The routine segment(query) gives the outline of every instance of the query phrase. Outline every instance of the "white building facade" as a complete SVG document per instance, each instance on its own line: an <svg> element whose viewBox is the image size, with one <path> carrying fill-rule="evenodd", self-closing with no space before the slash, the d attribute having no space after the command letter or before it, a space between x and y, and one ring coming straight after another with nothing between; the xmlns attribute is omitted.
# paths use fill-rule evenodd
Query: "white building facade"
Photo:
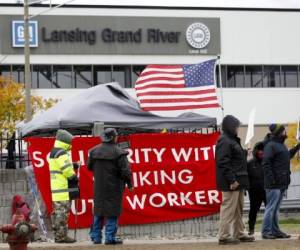
<svg viewBox="0 0 300 250"><path fill-rule="evenodd" d="M256 106L257 112L256 124L264 125L274 122L288 123L296 121L300 114L297 108L300 104L300 74L299 70L300 58L300 30L296 27L300 20L300 11L273 9L264 10L238 9L222 9L138 7L69 6L59 8L33 18L37 25L32 32L37 36L37 44L32 44L31 53L32 85L34 94L62 99L77 93L84 88L107 82L117 81L134 96L134 83L142 69L149 64L189 64L196 63L220 56L225 114L235 114L246 124L251 109ZM18 34L18 26L13 26L13 21L22 20L23 7L4 5L0 8L1 30L1 60L0 71L2 75L12 75L16 81L24 82L24 59L22 45L15 44ZM207 44L198 48L189 43L187 35L188 26L195 24L204 24L208 31L200 27L194 34L196 40L198 31ZM219 108L196 111L204 114L217 117L220 123L223 114ZM30 7L30 14L41 13L46 7ZM162 115L176 115L176 111ZM149 29L153 29L153 33L149 33ZM221 88L218 92L220 97Z"/></svg>
<svg viewBox="0 0 300 250"><path fill-rule="evenodd" d="M225 114L234 114L246 125L251 108L256 108L256 124L263 127L256 139L261 139L266 132L266 125L276 122L285 124L297 121L300 116L300 47L300 10L272 9L189 8L100 6L68 6L59 8L33 18L31 47L32 93L40 96L62 99L70 97L89 87L113 81L119 82L134 97L134 83L141 71L149 64L194 64L220 56L222 89L221 91L218 66L216 74L220 102L222 92ZM23 20L23 6L0 5L0 75L13 77L15 81L24 82L24 59L22 43L22 30L15 21ZM292 174L292 184L288 193L289 201L298 203L300 197L298 184L300 179L299 171ZM222 118L222 110L217 108L194 111L207 115L217 117L219 124ZM43 12L47 7L32 6L29 11L33 15ZM197 23L192 37L188 37L188 28ZM177 115L181 112L163 112L159 114L170 116Z"/></svg>

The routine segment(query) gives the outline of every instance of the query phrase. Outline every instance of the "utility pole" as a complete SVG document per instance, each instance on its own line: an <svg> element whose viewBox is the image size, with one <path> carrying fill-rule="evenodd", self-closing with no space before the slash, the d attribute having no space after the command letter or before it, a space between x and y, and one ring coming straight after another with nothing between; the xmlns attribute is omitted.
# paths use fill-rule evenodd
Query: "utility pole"
<svg viewBox="0 0 300 250"><path fill-rule="evenodd" d="M31 86L30 65L30 46L29 25L29 0L24 0L24 42L25 40L24 49L25 65L24 69L25 83L25 110L26 114L25 117L25 121L28 122L30 121L32 116L31 105Z"/></svg>

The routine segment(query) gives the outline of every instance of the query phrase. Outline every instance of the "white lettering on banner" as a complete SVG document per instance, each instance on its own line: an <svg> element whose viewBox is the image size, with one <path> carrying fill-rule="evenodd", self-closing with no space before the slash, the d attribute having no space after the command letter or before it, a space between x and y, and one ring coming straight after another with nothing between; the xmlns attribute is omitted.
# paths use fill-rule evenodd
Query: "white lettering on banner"
<svg viewBox="0 0 300 250"><path fill-rule="evenodd" d="M199 151L201 151L202 156L203 160L207 161L210 160L209 154L210 150L213 150L213 154L215 150L215 146L212 147L210 146L206 147L198 148L191 148L185 149L187 148L181 148L178 150L174 148L171 149L174 159L177 162L187 162L192 161L199 162L201 159L201 155L199 155Z"/></svg>
<svg viewBox="0 0 300 250"><path fill-rule="evenodd" d="M35 167L39 168L43 167L45 163L42 157L42 154L40 151L34 151L32 155L33 156L34 164ZM40 155L41 157L39 157Z"/></svg>
<svg viewBox="0 0 300 250"><path fill-rule="evenodd" d="M185 194L184 193L180 193L181 202L183 206L185 206L187 202L189 205L194 205L194 201L193 203L189 198L192 193L193 192L189 192Z"/></svg>
<svg viewBox="0 0 300 250"><path fill-rule="evenodd" d="M162 184L166 184L166 179L170 182L168 183L175 184L176 184L176 174L175 170L172 170L172 175L170 176L163 170L159 173L161 173L161 182Z"/></svg>
<svg viewBox="0 0 300 250"><path fill-rule="evenodd" d="M201 152L202 150L204 155L204 160L209 160L208 151L212 148L208 147L203 147L205 148L200 148Z"/></svg>
<svg viewBox="0 0 300 250"><path fill-rule="evenodd" d="M139 178L141 187L142 186L144 186L144 182L148 184L148 185L152 185L150 181L147 179L151 172L149 171L145 172L144 174L141 172L139 172Z"/></svg>
<svg viewBox="0 0 300 250"><path fill-rule="evenodd" d="M85 164L84 151L80 150L82 151L79 151L79 161L81 161L82 165L87 165Z"/></svg>
<svg viewBox="0 0 300 250"><path fill-rule="evenodd" d="M212 149L215 156L215 144L214 146L210 146L199 148L182 148L178 149L174 148L171 148L171 152L176 163L177 162L185 162L194 161L198 162L202 160L208 161L210 157L209 153ZM129 162L137 164L144 163L159 163L163 162L163 157L166 151L166 148L156 149L158 148L141 148L139 149L128 149L128 153L129 153L127 157Z"/></svg>
<svg viewBox="0 0 300 250"><path fill-rule="evenodd" d="M196 198L196 204L202 205L206 205L207 203L206 201L202 201L200 200L205 199L204 193L206 192L204 191L197 191L195 192Z"/></svg>
<svg viewBox="0 0 300 250"><path fill-rule="evenodd" d="M178 175L178 179L180 183L185 184L190 184L193 180L193 178L192 171L187 169L183 169L185 170L180 171ZM186 179L183 178L183 174L185 174L185 173L189 174L186 176Z"/></svg>
<svg viewBox="0 0 300 250"><path fill-rule="evenodd" d="M147 195L146 194L142 195L141 201L140 199L139 199L137 195L135 195L133 196L133 200L131 200L129 196L126 196L126 198L128 202L133 210L136 210L137 206L138 205L140 209L144 209L145 203L145 202Z"/></svg>
<svg viewBox="0 0 300 250"><path fill-rule="evenodd" d="M81 204L78 204L77 211L77 215L80 215L78 216L85 214L87 211L87 203L90 203L92 206L93 209L94 203L93 199L90 199L86 200L80 199L79 202ZM71 209L72 214L76 215L76 205L75 200L72 200ZM79 212L78 208L81 207L81 209Z"/></svg>
<svg viewBox="0 0 300 250"><path fill-rule="evenodd" d="M157 207L155 208L163 207L167 202L167 201L164 195L160 193L155 193L151 195L149 199L149 202L152 207ZM158 196L161 200L160 203L156 204L155 202L154 204L154 199L157 198Z"/></svg>
<svg viewBox="0 0 300 250"><path fill-rule="evenodd" d="M149 205L156 208L160 208L164 206L169 205L170 207L175 206L185 206L186 204L191 205L197 204L198 205L206 205L221 204L220 200L218 199L219 191L215 190L209 190L205 191L204 190L200 191L192 192L183 193L185 192L175 193L171 192L166 194L158 193L154 193L150 195L144 194L139 197L137 194L132 197L126 195L126 199L130 206L133 210L140 209L144 209L146 204L151 204Z"/></svg>
<svg viewBox="0 0 300 250"><path fill-rule="evenodd" d="M178 197L176 193L168 193L167 195L170 206L174 206L174 203L176 206L180 206L180 205L177 201Z"/></svg>
<svg viewBox="0 0 300 250"><path fill-rule="evenodd" d="M129 149L127 150L129 154L128 153L127 158L129 162L130 163L136 163L136 164L140 163L138 149L132 150L133 149ZM132 158L134 155L134 161Z"/></svg>
<svg viewBox="0 0 300 250"><path fill-rule="evenodd" d="M191 154L192 152L192 148L189 148L187 153L185 148L181 148L179 153L177 152L175 148L173 148L171 149L174 157L176 161L176 162L180 162L183 161L188 162ZM184 160L181 160L182 156Z"/></svg>
<svg viewBox="0 0 300 250"><path fill-rule="evenodd" d="M209 204L213 204L214 202L217 203L221 203L221 202L218 198L219 192L216 190L209 190L208 192Z"/></svg>
<svg viewBox="0 0 300 250"><path fill-rule="evenodd" d="M140 172L134 172L132 173L133 179L133 184L136 189L139 186L150 185L148 186L157 185L161 185L169 183L174 184L180 183L183 184L190 184L193 180L193 174L191 170L187 169L183 169L179 171L173 170L172 169L171 173L168 173L164 170Z"/></svg>
<svg viewBox="0 0 300 250"><path fill-rule="evenodd" d="M157 159L157 162L162 162L162 156L163 154L166 150L166 148L161 148L161 150L159 151L155 148L154 147L153 151L156 155Z"/></svg>
<svg viewBox="0 0 300 250"><path fill-rule="evenodd" d="M145 163L148 163L149 161L149 151L150 153L152 149L150 148L144 148L140 150L142 151L141 152L145 153L144 154L144 159Z"/></svg>
<svg viewBox="0 0 300 250"><path fill-rule="evenodd" d="M199 153L198 148L194 148L195 160L195 161L199 161Z"/></svg>
<svg viewBox="0 0 300 250"><path fill-rule="evenodd" d="M159 149L153 148L140 148L142 149L137 149L131 150L133 149L128 149L128 153L129 153L127 157L129 162L132 163L138 164L142 162L147 163L151 162L150 161L151 156L154 157L155 157L155 162L162 162L163 159L162 158L163 155L166 150L166 148L162 148L158 150Z"/></svg>

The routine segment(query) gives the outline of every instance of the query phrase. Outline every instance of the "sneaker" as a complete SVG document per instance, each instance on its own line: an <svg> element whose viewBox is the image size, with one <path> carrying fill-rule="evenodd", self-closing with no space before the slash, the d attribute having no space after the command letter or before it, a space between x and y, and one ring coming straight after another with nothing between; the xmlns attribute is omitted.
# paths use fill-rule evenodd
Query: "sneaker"
<svg viewBox="0 0 300 250"><path fill-rule="evenodd" d="M55 243L61 244L59 243L65 243L64 240L65 239L55 239Z"/></svg>
<svg viewBox="0 0 300 250"><path fill-rule="evenodd" d="M112 241L107 241L106 240L105 245L118 245L123 244L123 241L120 239L116 239Z"/></svg>
<svg viewBox="0 0 300 250"><path fill-rule="evenodd" d="M240 241L236 239L230 238L226 239L219 239L219 245L235 245L240 243Z"/></svg>
<svg viewBox="0 0 300 250"><path fill-rule="evenodd" d="M282 232L278 234L274 234L275 237L279 239L286 239L291 238L291 235L287 234L283 232Z"/></svg>
<svg viewBox="0 0 300 250"><path fill-rule="evenodd" d="M255 241L255 240L254 236L249 236L245 235L239 238L240 243L241 242L251 242Z"/></svg>
<svg viewBox="0 0 300 250"><path fill-rule="evenodd" d="M276 239L276 237L274 235L270 234L266 234L262 235L262 238L265 239Z"/></svg>
<svg viewBox="0 0 300 250"><path fill-rule="evenodd" d="M93 244L97 245L102 244L102 241L93 241Z"/></svg>

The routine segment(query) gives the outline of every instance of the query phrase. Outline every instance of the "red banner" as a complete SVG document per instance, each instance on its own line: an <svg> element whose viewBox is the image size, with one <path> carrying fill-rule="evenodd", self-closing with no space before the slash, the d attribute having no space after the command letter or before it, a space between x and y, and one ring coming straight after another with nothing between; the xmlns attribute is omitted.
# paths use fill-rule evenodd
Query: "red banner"
<svg viewBox="0 0 300 250"><path fill-rule="evenodd" d="M221 194L216 189L215 164L214 158L215 144L219 134L215 133L210 135L192 134L142 134L129 136L130 146L128 159L131 164L133 175L134 192L130 193L126 188L123 203L123 212L120 218L120 224L127 225L171 221L204 216L220 212ZM78 228L84 228L90 227L92 220L93 196L93 176L86 166L89 149L100 143L100 139L95 137L77 137L73 140L72 149L72 161L82 160L83 164L80 170L80 183L81 197L78 208ZM47 159L54 143L54 138L28 138L28 148L33 164L37 183L49 213L52 208L51 202L50 179ZM72 229L74 225L75 202L73 202L69 224Z"/></svg>

